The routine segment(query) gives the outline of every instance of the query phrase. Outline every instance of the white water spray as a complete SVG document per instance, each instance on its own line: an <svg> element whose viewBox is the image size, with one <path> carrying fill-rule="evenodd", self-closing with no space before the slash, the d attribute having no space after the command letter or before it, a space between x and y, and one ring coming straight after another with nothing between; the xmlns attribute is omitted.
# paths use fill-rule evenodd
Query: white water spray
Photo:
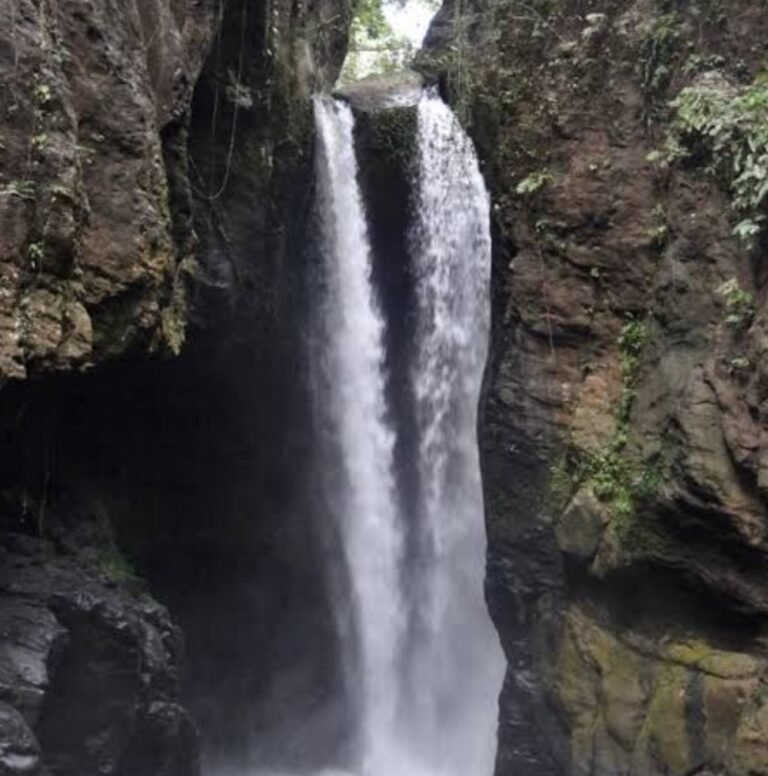
<svg viewBox="0 0 768 776"><path fill-rule="evenodd" d="M342 537L355 614L361 704L362 776L491 776L495 746L496 698L503 675L503 660L483 599L485 533L476 433L477 407L486 354L489 326L490 223L489 202L472 144L449 109L436 96L425 95L418 107L418 164L410 245L417 303L411 377L418 427L417 468L420 492L415 525L405 530L394 471L394 432L387 421L384 324L372 281L372 260L354 153L352 113L347 106L325 98L316 98L318 198L323 262L321 310L325 380L324 411L328 413L339 473L333 501ZM405 535L417 544L404 552ZM405 558L412 560L413 568L404 568Z"/></svg>
<svg viewBox="0 0 768 776"><path fill-rule="evenodd" d="M421 547L411 608L416 618L416 633L411 652L408 688L412 688L408 726L431 773L442 774L492 774L495 748L496 698L505 668L498 640L487 613L483 595L485 547L484 512L476 430L478 403L487 351L490 321L489 297L491 249L489 199L472 144L452 112L437 95L425 94L418 106L419 163L411 244L417 301L416 359L411 373L419 428L419 519Z"/></svg>
<svg viewBox="0 0 768 776"><path fill-rule="evenodd" d="M327 369L333 380L328 398L342 467L342 487L336 495L360 641L363 753L364 774L384 774L390 760L396 711L397 664L405 621L398 571L402 553L402 530L397 513L393 466L394 435L386 421L383 330L384 326L371 281L371 255L362 201L358 185L353 136L353 115L346 105L324 98L315 98L315 116L318 133L317 161L318 195L322 233L326 296L324 303Z"/></svg>

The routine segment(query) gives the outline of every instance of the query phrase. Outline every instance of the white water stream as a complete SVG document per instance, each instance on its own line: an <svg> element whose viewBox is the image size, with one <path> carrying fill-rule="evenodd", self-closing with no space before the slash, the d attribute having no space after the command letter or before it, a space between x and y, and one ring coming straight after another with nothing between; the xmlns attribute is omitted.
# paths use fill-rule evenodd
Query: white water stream
<svg viewBox="0 0 768 776"><path fill-rule="evenodd" d="M476 432L477 408L489 333L490 218L488 197L471 142L451 112L437 96L425 94L418 107L418 171L414 184L414 209L410 243L416 305L411 377L418 427L418 501L414 525L408 526L399 498L394 465L395 435L386 404L387 386L384 315L377 300L364 206L357 180L352 113L345 104L316 97L318 210L321 224L323 290L320 301L326 395L320 398L332 428L334 454L323 464L337 472L333 504L344 551L353 610L360 747L360 776L491 776L495 747L496 697L503 677L503 658L483 601L485 533Z"/></svg>
<svg viewBox="0 0 768 776"><path fill-rule="evenodd" d="M386 420L383 321L373 290L371 255L362 200L358 186L351 111L346 105L326 98L315 99L317 134L317 177L325 277L324 321L326 369L331 378L327 409L337 437L341 468L341 486L334 498L342 534L360 643L361 719L365 774L385 774L391 757L396 714L397 686L394 680L405 624L405 613L399 579L403 540L396 502L393 459L394 435Z"/></svg>
<svg viewBox="0 0 768 776"><path fill-rule="evenodd" d="M430 774L488 776L493 772L497 710L495 700L503 679L504 659L484 603L485 537L483 500L476 429L478 404L489 336L491 247L489 199L473 147L453 113L438 96L426 94L418 106L419 173L415 188L415 210L410 242L417 298L416 358L411 372L419 426L419 515L422 543L410 603L417 620L408 684L410 717L408 727Z"/></svg>

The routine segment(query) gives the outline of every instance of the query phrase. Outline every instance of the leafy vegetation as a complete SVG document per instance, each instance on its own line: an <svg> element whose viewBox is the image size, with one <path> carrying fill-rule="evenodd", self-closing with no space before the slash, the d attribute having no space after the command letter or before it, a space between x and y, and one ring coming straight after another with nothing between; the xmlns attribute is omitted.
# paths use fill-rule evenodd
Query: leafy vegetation
<svg viewBox="0 0 768 776"><path fill-rule="evenodd" d="M377 40L382 38L391 33L391 28L384 15L382 4L382 0L358 0L355 7L353 23L368 39Z"/></svg>
<svg viewBox="0 0 768 776"><path fill-rule="evenodd" d="M31 269L36 270L41 269L45 256L45 248L42 242L35 241L30 243L27 248L27 253Z"/></svg>
<svg viewBox="0 0 768 776"><path fill-rule="evenodd" d="M619 449L623 448L627 441L631 409L636 396L636 387L641 355L648 338L647 328L643 322L631 318L622 328L618 341L622 382L622 389L617 414L617 428L613 445Z"/></svg>
<svg viewBox="0 0 768 776"><path fill-rule="evenodd" d="M41 107L45 107L50 103L52 96L51 88L46 84L39 80L37 80L33 88L33 96L37 104Z"/></svg>
<svg viewBox="0 0 768 776"><path fill-rule="evenodd" d="M641 321L631 318L624 325L617 342L619 350L622 379L622 392L616 412L616 428L612 438L605 448L580 457L572 466L573 482L589 485L597 498L610 505L614 517L626 519L635 515L637 499L651 498L663 484L663 470L658 462L638 462L626 453L630 424L630 413L636 394L636 386L642 353L648 341L647 326Z"/></svg>
<svg viewBox="0 0 768 776"><path fill-rule="evenodd" d="M633 489L633 468L628 460L621 455L621 450L612 444L605 450L592 454L585 459L583 470L584 478L589 482L596 497L602 501L610 503L615 513L619 515L631 514L634 510Z"/></svg>
<svg viewBox="0 0 768 776"><path fill-rule="evenodd" d="M531 173L518 183L515 190L518 195L527 195L535 193L539 191L547 185L551 180L551 176L546 170L542 170Z"/></svg>
<svg viewBox="0 0 768 776"><path fill-rule="evenodd" d="M740 330L749 326L754 318L756 312L754 295L750 292L743 290L735 278L731 278L718 288L718 292L723 298L725 304L724 313L724 322L733 329Z"/></svg>
<svg viewBox="0 0 768 776"><path fill-rule="evenodd" d="M730 193L734 210L744 216L733 231L744 240L750 241L758 234L765 218L764 210L768 193L768 83L759 81L739 89L729 89L723 86L702 85L684 89L673 103L676 113L676 121L673 131L673 139L676 143L678 156L685 154L702 154L706 156L707 168Z"/></svg>
<svg viewBox="0 0 768 776"><path fill-rule="evenodd" d="M409 2L418 2L436 11L439 5L438 0L356 0L350 35L349 52L341 76L341 83L349 83L370 75L381 75L402 69L408 65L415 53L413 44L406 38L395 33L385 14L386 4L403 6Z"/></svg>
<svg viewBox="0 0 768 776"><path fill-rule="evenodd" d="M12 180L4 187L0 189L0 196L5 195L11 197L15 197L22 200L31 202L35 201L36 195L36 189L35 182L30 180Z"/></svg>
<svg viewBox="0 0 768 776"><path fill-rule="evenodd" d="M749 357L743 355L730 358L727 362L728 371L732 374L743 372L751 369L753 365Z"/></svg>
<svg viewBox="0 0 768 776"><path fill-rule="evenodd" d="M108 577L116 581L123 582L138 582L139 578L134 567L116 547L110 545L100 550L96 557L96 565L99 571Z"/></svg>
<svg viewBox="0 0 768 776"><path fill-rule="evenodd" d="M641 353L647 342L648 336L647 328L643 322L630 318L622 328L618 341L618 345L621 356L622 377L626 383L635 381Z"/></svg>
<svg viewBox="0 0 768 776"><path fill-rule="evenodd" d="M643 91L647 99L652 99L662 93L668 85L672 75L671 63L679 44L681 36L678 17L674 14L665 14L654 19L651 25L645 32L642 38L640 57L640 74Z"/></svg>

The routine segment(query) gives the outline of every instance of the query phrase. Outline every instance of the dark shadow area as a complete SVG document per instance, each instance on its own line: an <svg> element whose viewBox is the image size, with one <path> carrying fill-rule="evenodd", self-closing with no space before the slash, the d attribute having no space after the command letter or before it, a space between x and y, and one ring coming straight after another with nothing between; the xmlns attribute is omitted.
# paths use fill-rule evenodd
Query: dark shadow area
<svg viewBox="0 0 768 776"><path fill-rule="evenodd" d="M275 330L269 337L248 318L193 343L182 358L165 362L128 364L93 376L55 379L6 388L1 396L0 487L4 504L2 527L24 533L64 537L77 544L82 504L96 504L108 517L131 573L147 581L149 591L168 607L186 635L185 701L201 728L204 747L208 753L248 756L255 740L265 761L288 766L331 759L340 734L332 709L340 683L337 638L324 570L323 548L312 513L312 494L304 490L308 460L306 381L299 373L299 345L290 346L286 332Z"/></svg>

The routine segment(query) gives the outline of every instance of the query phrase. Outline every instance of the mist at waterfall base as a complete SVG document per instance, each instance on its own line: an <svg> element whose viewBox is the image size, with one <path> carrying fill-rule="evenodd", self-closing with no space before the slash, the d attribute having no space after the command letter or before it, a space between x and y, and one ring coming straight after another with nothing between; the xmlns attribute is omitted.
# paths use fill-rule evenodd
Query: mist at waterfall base
<svg viewBox="0 0 768 776"><path fill-rule="evenodd" d="M490 227L489 201L472 144L449 108L436 95L426 91L417 107L417 149L411 173L407 257L387 255L368 238L371 219L359 181L354 115L345 103L325 97L315 97L315 249L310 274L308 355L315 430L313 481L320 500L312 520L321 523L329 586L336 619L341 677L338 700L318 703L318 720L296 720L296 736L333 737L343 728L341 751L319 762L270 766L255 755L247 767L213 768L215 776L288 776L288 771L313 776L492 776L496 746L497 700L504 673L504 659L484 603L485 527L476 431L477 409L489 335ZM408 299L395 302L379 288L382 265L394 261L407 262ZM407 337L389 337L389 327L407 315Z"/></svg>

